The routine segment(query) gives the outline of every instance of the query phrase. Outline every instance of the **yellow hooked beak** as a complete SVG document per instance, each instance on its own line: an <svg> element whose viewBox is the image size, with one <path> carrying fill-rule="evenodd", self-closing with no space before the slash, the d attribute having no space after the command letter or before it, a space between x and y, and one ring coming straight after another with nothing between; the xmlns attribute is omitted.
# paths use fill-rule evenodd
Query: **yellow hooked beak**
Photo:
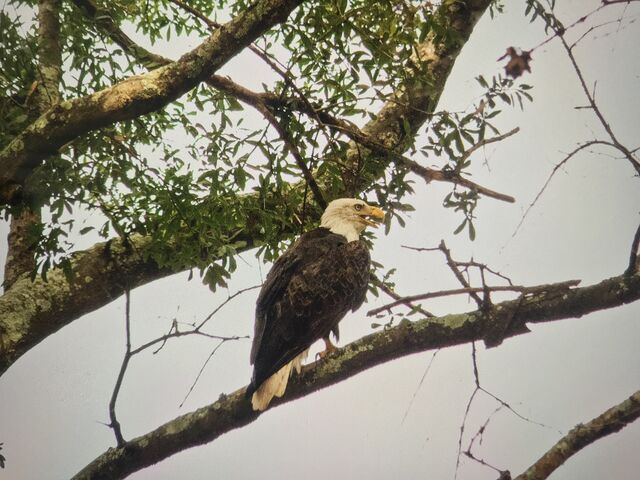
<svg viewBox="0 0 640 480"><path fill-rule="evenodd" d="M385 217L385 212L379 208L375 207L369 207L362 212L362 218L365 223L370 226L377 227L379 223L383 221ZM372 221L365 216L371 217L377 221Z"/></svg>

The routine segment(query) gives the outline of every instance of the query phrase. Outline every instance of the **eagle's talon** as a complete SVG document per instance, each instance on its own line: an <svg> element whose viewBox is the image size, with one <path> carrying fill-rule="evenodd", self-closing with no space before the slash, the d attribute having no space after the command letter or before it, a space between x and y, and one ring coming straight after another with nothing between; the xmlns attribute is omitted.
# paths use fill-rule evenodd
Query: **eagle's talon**
<svg viewBox="0 0 640 480"><path fill-rule="evenodd" d="M328 337L327 338L323 338L323 340L325 344L325 350L322 351L316 354L316 361L325 359L327 357L334 353L337 349L332 343Z"/></svg>

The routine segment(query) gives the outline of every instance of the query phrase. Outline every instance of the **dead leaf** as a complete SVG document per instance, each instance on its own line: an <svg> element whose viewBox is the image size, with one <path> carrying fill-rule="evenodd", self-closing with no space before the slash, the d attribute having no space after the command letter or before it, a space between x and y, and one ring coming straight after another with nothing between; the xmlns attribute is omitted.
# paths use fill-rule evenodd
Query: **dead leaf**
<svg viewBox="0 0 640 480"><path fill-rule="evenodd" d="M504 59L509 56L510 58L505 68L505 73L513 78L517 78L523 74L525 70L531 72L529 63L531 60L531 56L529 51L524 51L518 48L509 47L504 55L497 60L499 61Z"/></svg>

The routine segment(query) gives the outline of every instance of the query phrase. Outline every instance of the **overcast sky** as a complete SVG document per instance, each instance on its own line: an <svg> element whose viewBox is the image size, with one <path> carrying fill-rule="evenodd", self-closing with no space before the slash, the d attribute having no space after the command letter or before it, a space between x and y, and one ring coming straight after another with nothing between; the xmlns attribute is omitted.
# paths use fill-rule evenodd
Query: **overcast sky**
<svg viewBox="0 0 640 480"><path fill-rule="evenodd" d="M579 155L559 172L514 237L515 228L554 166L579 142L602 137L602 130L588 110L574 108L585 104L576 77L556 41L534 52L531 72L522 80L533 85L534 102L521 111L509 108L498 120L503 132L519 125L521 133L474 155L473 181L516 197L515 205L482 198L477 211L477 240L452 233L461 219L441 206L449 185L424 185L416 178L416 194L409 199L416 209L404 229L395 224L388 236L379 233L371 256L388 267L396 266L397 291L406 295L458 287L439 254L404 250L401 245L435 247L444 238L457 260L474 258L509 276L515 283L530 285L580 278L585 286L624 271L633 234L639 222L640 188L631 166L601 149ZM418 354L377 367L333 387L269 411L253 423L204 447L194 448L132 475L131 479L290 478L454 478L460 428L467 401L474 388L470 344L440 351L421 387L417 387L434 352ZM640 362L638 358L640 302L622 308L532 327L533 333L509 339L491 351L477 345L481 384L532 421L526 422L504 409L493 417L475 454L499 468L519 474L577 423L587 421L637 391L640 385ZM8 465L0 479L24 480L69 477L116 442L109 428L107 406L124 351L124 298L69 325L24 355L0 380L0 438ZM125 439L140 435L177 416L207 404L249 382L249 340L225 344L212 359L183 408L178 407L214 345L203 338L172 341L157 355L143 354L132 361L117 405ZM639 5L607 10L625 20L598 31L575 52L590 85L597 81L597 101L621 141L631 148L637 148L640 110ZM510 2L506 13L492 20L486 14L462 52L438 108L457 111L478 102L481 91L473 78L480 73L490 77L502 69L498 59L509 45L530 48L546 38L542 26L522 18L523 2ZM187 323L205 317L228 293L215 294L181 273L132 292L132 336L135 345L167 331L174 317ZM554 473L553 479L602 478L637 479L639 468L640 423L636 423L582 451ZM215 333L249 335L253 329L254 290L226 307L214 319ZM258 283L267 270L250 252L243 255L229 292ZM381 303L371 301L341 323L341 346L372 331L365 311ZM254 73L255 61L241 55L221 71L248 87L259 89L262 78ZM463 446L498 405L485 395L478 395L467 422ZM444 298L424 305L436 314L475 309L463 298ZM496 472L461 458L459 479L496 479ZM570 23L599 1L561 1L560 18ZM6 250L7 224L0 224L2 258Z"/></svg>

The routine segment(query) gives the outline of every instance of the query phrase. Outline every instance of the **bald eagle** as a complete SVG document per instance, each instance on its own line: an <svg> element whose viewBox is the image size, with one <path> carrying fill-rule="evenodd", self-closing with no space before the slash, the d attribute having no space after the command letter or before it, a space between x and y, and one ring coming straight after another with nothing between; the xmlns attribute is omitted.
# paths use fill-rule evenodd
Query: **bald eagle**
<svg viewBox="0 0 640 480"><path fill-rule="evenodd" d="M277 259L267 276L257 300L255 328L250 358L251 363L254 367L252 379L247 391L247 398L251 397L253 409L263 411L274 396L281 397L284 393L292 368L300 372L301 364L306 357L310 346L319 339L324 339L326 347L325 354L335 349L328 338L331 332L339 339L338 323L348 312L357 310L364 301L370 274L370 257L366 245L359 239L359 235L367 225L376 226L370 218L380 221L384 218L384 211L356 199L345 198L331 201L322 216L320 227L302 234L281 257Z"/></svg>

